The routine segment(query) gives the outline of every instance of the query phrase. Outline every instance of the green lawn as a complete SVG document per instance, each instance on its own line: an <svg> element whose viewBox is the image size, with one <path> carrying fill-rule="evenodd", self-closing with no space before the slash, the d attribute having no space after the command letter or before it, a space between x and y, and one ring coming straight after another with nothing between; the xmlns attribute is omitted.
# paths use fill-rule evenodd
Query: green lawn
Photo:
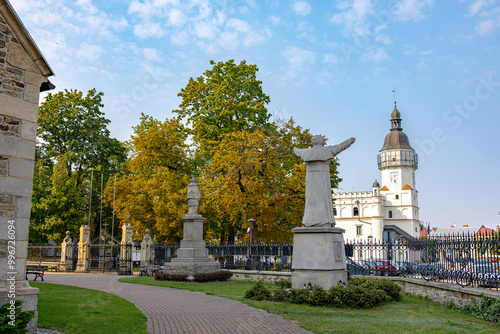
<svg viewBox="0 0 500 334"><path fill-rule="evenodd" d="M38 301L38 326L42 328L58 329L69 334L78 334L82 333L97 334L131 333L136 334L147 333L147 318L139 311L135 305L128 301L112 294L94 290L70 286L37 282L30 282L31 286L40 289Z"/></svg>
<svg viewBox="0 0 500 334"><path fill-rule="evenodd" d="M183 283L163 281L158 283L151 277L132 277L130 278L120 278L121 282L151 285L199 291L244 302L248 305L274 313L296 322L302 327L316 333L459 333L500 333L500 325L484 321L444 308L441 304L419 297L404 295L402 302L388 304L368 310L340 309L328 307L319 307L243 299L243 291L252 286L253 282L233 281L214 283Z"/></svg>

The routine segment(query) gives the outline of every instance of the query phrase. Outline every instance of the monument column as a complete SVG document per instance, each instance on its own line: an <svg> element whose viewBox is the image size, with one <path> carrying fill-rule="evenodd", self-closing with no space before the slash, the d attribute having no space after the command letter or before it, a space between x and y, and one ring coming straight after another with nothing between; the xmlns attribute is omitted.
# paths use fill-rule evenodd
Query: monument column
<svg viewBox="0 0 500 334"><path fill-rule="evenodd" d="M180 247L177 251L177 257L172 259L170 263L165 263L163 272L169 274L189 274L188 279L193 279L193 275L199 273L205 273L218 272L220 269L220 264L208 256L208 250L205 242L203 238L203 223L205 219L197 212L199 201L201 195L198 188L194 177L188 187L187 195L188 203L188 211L185 217L182 218L183 224L183 239L180 243Z"/></svg>
<svg viewBox="0 0 500 334"><path fill-rule="evenodd" d="M133 237L133 226L129 223L125 223L122 227L122 236L120 257L119 270L119 274L132 274L132 259Z"/></svg>

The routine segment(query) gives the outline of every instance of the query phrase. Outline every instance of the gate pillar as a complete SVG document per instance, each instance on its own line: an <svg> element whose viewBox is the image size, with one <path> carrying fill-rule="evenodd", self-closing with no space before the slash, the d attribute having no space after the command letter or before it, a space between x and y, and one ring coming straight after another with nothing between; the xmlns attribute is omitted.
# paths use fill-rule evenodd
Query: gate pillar
<svg viewBox="0 0 500 334"><path fill-rule="evenodd" d="M75 272L83 273L89 271L89 255L90 233L90 227L87 225L82 225L80 228L80 239L78 243L78 260L77 267Z"/></svg>
<svg viewBox="0 0 500 334"><path fill-rule="evenodd" d="M70 232L68 231L67 230L66 235L61 245L61 259L59 263L58 269L60 272L64 272L68 271L67 268L67 263L72 263L73 257L73 247L74 247L72 239L70 236Z"/></svg>
<svg viewBox="0 0 500 334"><path fill-rule="evenodd" d="M132 274L132 258L133 236L133 226L129 223L125 223L122 227L122 236L120 257L119 272L123 274Z"/></svg>

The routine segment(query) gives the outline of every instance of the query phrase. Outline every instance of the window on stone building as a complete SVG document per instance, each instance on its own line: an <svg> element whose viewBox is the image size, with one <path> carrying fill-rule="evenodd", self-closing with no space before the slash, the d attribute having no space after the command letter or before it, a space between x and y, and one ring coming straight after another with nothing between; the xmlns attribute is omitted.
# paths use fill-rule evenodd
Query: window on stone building
<svg viewBox="0 0 500 334"><path fill-rule="evenodd" d="M337 211L335 207L333 209L333 213L336 217L337 214Z"/></svg>
<svg viewBox="0 0 500 334"><path fill-rule="evenodd" d="M393 218L393 214L392 211L388 211L388 218Z"/></svg>
<svg viewBox="0 0 500 334"><path fill-rule="evenodd" d="M353 210L353 216L359 216L359 210L356 206Z"/></svg>
<svg viewBox="0 0 500 334"><path fill-rule="evenodd" d="M398 200L399 199L399 195L395 195L395 199Z"/></svg>
<svg viewBox="0 0 500 334"><path fill-rule="evenodd" d="M362 226L356 226L356 234L357 236L361 236L362 234Z"/></svg>

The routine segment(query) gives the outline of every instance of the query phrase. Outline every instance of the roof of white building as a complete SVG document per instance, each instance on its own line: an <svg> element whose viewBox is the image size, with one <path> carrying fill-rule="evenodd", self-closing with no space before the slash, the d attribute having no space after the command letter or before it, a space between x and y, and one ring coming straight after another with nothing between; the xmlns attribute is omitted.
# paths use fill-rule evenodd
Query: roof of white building
<svg viewBox="0 0 500 334"><path fill-rule="evenodd" d="M480 227L457 227L451 228L436 228L430 232L429 236L431 237L435 237L463 235L474 235L482 228Z"/></svg>

